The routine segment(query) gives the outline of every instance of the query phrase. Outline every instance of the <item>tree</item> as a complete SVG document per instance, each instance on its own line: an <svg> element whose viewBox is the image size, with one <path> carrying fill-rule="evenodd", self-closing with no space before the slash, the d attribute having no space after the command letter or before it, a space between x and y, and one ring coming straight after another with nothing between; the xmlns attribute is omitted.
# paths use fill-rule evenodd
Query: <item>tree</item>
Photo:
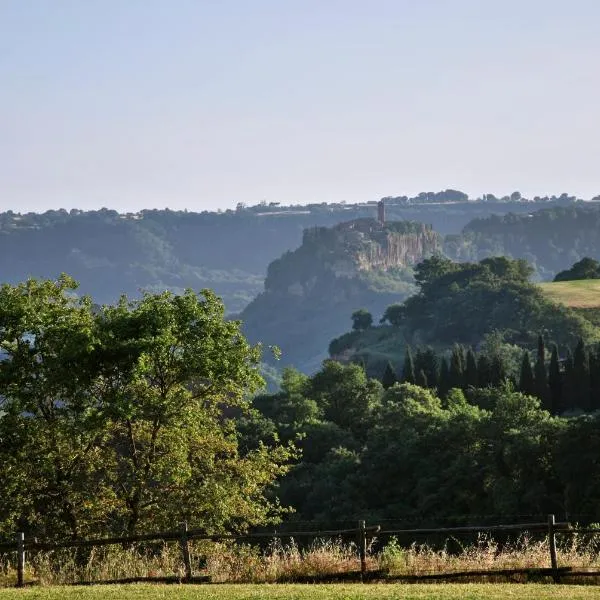
<svg viewBox="0 0 600 600"><path fill-rule="evenodd" d="M560 368L557 344L553 344L552 349L548 375L549 393L550 402L549 403L550 412L554 414L559 414L563 408L562 389L562 376Z"/></svg>
<svg viewBox="0 0 600 600"><path fill-rule="evenodd" d="M382 378L382 385L385 390L393 386L398 380L395 372L389 360L385 368Z"/></svg>
<svg viewBox="0 0 600 600"><path fill-rule="evenodd" d="M590 407L592 411L600 409L600 347L596 345L595 352L594 349L590 349L589 354L590 384L590 392L591 396L590 401L591 406Z"/></svg>
<svg viewBox="0 0 600 600"><path fill-rule="evenodd" d="M132 533L142 528L164 528L184 520L213 532L267 522L280 513L275 500L268 500L264 494L294 454L287 447L262 445L246 451L239 448L234 416L249 411L248 397L264 383L259 373L260 347L251 347L241 333L239 321L225 321L223 304L212 292L146 295L136 302L124 298L116 305L93 310L90 299L76 300L70 295L75 283L63 277L57 282L29 281L18 286L3 286L0 292L0 344L9 357L0 363L0 393L9 421L0 418L0 429L7 423L19 437L19 444L0 457L5 466L22 457L18 453L25 451L28 486L18 519L21 527L43 528L45 535L70 535L75 538L92 533Z"/></svg>
<svg viewBox="0 0 600 600"><path fill-rule="evenodd" d="M585 411L590 410L590 382L589 359L583 340L581 338L576 347L573 357L573 389L575 405Z"/></svg>
<svg viewBox="0 0 600 600"><path fill-rule="evenodd" d="M589 257L585 257L574 264L570 269L558 272L554 279L554 282L575 280L596 279L600 278L600 262L597 261Z"/></svg>
<svg viewBox="0 0 600 600"><path fill-rule="evenodd" d="M478 374L477 363L475 355L472 349L469 348L466 355L466 363L464 377L464 384L466 389L470 388L474 388L478 386Z"/></svg>
<svg viewBox="0 0 600 600"><path fill-rule="evenodd" d="M402 370L401 383L407 383L414 384L416 380L414 363L410 346L406 347L405 357Z"/></svg>
<svg viewBox="0 0 600 600"><path fill-rule="evenodd" d="M448 273L455 271L458 267L454 262L440 255L435 255L430 258L424 260L415 267L415 273L414 277L416 283L421 289L431 284L437 279Z"/></svg>
<svg viewBox="0 0 600 600"><path fill-rule="evenodd" d="M239 453L234 421L227 415L248 409L247 397L263 384L259 373L260 347L251 347L241 333L239 321L225 321L223 303L211 292L205 289L200 297L189 289L182 295L146 293L140 301L121 300L117 306L104 308L98 316L100 343L95 359L100 366L103 390L101 408L110 421L111 446L118 449L116 458L118 465L115 492L124 530L131 533L142 527L166 527L176 519L199 524L212 531L264 522L276 507L263 497L264 490L282 470L281 463L289 458L282 449L271 450L263 446L245 455Z"/></svg>
<svg viewBox="0 0 600 600"><path fill-rule="evenodd" d="M477 367L477 379L479 388L484 388L492 385L492 375L491 364L489 359L486 354L482 353L478 356Z"/></svg>
<svg viewBox="0 0 600 600"><path fill-rule="evenodd" d="M392 304L387 307L381 319L380 318L380 323L389 322L392 326L397 327L401 325L404 318L404 306L401 304Z"/></svg>
<svg viewBox="0 0 600 600"><path fill-rule="evenodd" d="M423 370L423 377L420 378L421 383L417 382L420 386L422 382L427 382L424 387L436 388L438 385L438 358L434 350L430 347L418 350L414 362L415 373L417 373L417 378L421 377L418 374Z"/></svg>
<svg viewBox="0 0 600 600"><path fill-rule="evenodd" d="M373 320L371 313L367 310L363 308L357 310L352 313L353 329L359 331L367 329L372 326Z"/></svg>
<svg viewBox="0 0 600 600"><path fill-rule="evenodd" d="M90 357L97 342L90 299L76 300L72 294L77 286L74 280L62 275L57 281L38 281L31 279L15 286L3 285L0 289L0 348L5 357L0 362L0 395L4 417L0 419L1 439L11 443L3 445L1 457L4 479L0 496L5 509L12 504L6 526L14 531L17 520L25 531L35 526L42 535L52 536L58 533L75 537L93 531L104 518L107 503L111 501L111 477L99 477L105 465L113 462L111 453L106 446L109 436L96 399L90 392L94 379L94 363Z"/></svg>
<svg viewBox="0 0 600 600"><path fill-rule="evenodd" d="M440 371L438 387L438 393L440 398L445 399L448 392L451 388L450 374L448 362L446 357L442 357L440 367Z"/></svg>
<svg viewBox="0 0 600 600"><path fill-rule="evenodd" d="M535 385L534 384L534 374L531 365L529 351L524 351L520 370L519 383L519 391L527 395L533 395Z"/></svg>
<svg viewBox="0 0 600 600"><path fill-rule="evenodd" d="M534 373L535 387L534 385L535 394L540 400L544 408L549 408L549 397L548 380L545 361L545 345L542 335L538 335L538 339L537 354Z"/></svg>
<svg viewBox="0 0 600 600"><path fill-rule="evenodd" d="M370 421L372 412L378 405L382 391L381 383L374 379L368 379L362 366L354 364L345 365L333 360L326 360L321 370L312 377L308 393L309 397L313 398L322 410L325 419L334 423L343 429L349 430L359 439L364 435Z"/></svg>
<svg viewBox="0 0 600 600"><path fill-rule="evenodd" d="M424 388L428 388L429 386L427 377L423 369L420 369L417 374L415 383L420 387Z"/></svg>
<svg viewBox="0 0 600 600"><path fill-rule="evenodd" d="M464 348L457 344L455 344L452 351L449 368L451 388L462 388L464 384L464 369L465 365Z"/></svg>
<svg viewBox="0 0 600 600"><path fill-rule="evenodd" d="M507 376L506 369L501 356L497 354L493 356L491 363L490 374L491 381L491 385L495 386L499 386L506 380Z"/></svg>
<svg viewBox="0 0 600 600"><path fill-rule="evenodd" d="M573 410L577 407L576 400L576 386L574 372L574 364L573 355L569 347L564 361L564 375L562 388L563 410Z"/></svg>

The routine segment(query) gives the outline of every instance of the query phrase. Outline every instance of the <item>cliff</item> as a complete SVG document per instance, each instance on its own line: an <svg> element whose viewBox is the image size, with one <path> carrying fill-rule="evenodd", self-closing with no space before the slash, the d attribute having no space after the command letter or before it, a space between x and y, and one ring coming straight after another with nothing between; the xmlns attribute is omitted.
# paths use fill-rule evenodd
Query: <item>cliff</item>
<svg viewBox="0 0 600 600"><path fill-rule="evenodd" d="M441 249L441 236L426 225L405 221L382 224L372 219L360 219L339 224L331 228L315 227L304 230L302 245L292 252L287 252L268 266L264 290L241 314L246 333L251 340L279 346L282 351L281 364L292 364L308 372L318 369L322 360L327 357L327 347L330 340L348 329L351 313L358 308L366 308L378 319L387 305L400 301L413 291L411 266Z"/></svg>

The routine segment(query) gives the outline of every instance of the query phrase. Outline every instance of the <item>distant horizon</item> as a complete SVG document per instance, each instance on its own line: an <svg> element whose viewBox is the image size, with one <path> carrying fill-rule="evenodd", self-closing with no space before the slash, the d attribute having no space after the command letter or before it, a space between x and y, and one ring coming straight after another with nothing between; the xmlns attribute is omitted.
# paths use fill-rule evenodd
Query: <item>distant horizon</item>
<svg viewBox="0 0 600 600"><path fill-rule="evenodd" d="M458 188L444 188L440 190L421 191L411 195L407 194L387 195L379 198L353 202L341 201L293 203L259 201L255 204L245 203L237 203L233 206L219 207L213 209L207 208L196 210L191 207L148 206L134 210L121 210L115 207L108 205L94 207L80 208L76 206L63 206L51 207L40 210L17 210L0 206L0 213L11 212L18 215L33 214L41 214L54 211L68 211L95 212L103 210L114 211L120 214L136 214L150 210L198 213L206 212L218 214L230 211L236 212L238 205L242 204L244 209L259 208L263 206L267 208L279 207L284 208L299 208L326 204L332 206L350 206L373 205L382 200L391 200L404 197L414 199L423 193L439 193L448 190L453 190L467 194L469 202L483 201L484 196L494 196L499 202L529 202L534 203L534 198L553 198L559 199L561 195L565 194L570 198L575 197L578 201L589 202L600 202L600 193L590 198L582 198L569 192L564 192L548 194L535 194L531 196L521 194L522 200L505 200L517 190L502 195L489 192L473 196ZM444 202L444 204L452 204L457 202ZM434 202L420 204L435 204ZM414 206L419 206L415 202Z"/></svg>

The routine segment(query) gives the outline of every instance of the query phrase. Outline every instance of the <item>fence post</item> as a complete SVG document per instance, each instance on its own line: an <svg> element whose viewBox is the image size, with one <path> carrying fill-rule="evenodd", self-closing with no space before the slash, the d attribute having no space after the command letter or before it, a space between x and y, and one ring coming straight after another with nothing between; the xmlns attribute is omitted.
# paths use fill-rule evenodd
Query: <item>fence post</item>
<svg viewBox="0 0 600 600"><path fill-rule="evenodd" d="M361 581L365 574L367 569L366 560L366 552L367 548L366 537L366 528L364 520L359 520L358 525L358 546L361 565Z"/></svg>
<svg viewBox="0 0 600 600"><path fill-rule="evenodd" d="M549 545L551 565L553 572L552 576L555 583L559 582L558 566L557 561L556 541L555 532L555 515L551 513L548 517L548 529Z"/></svg>
<svg viewBox="0 0 600 600"><path fill-rule="evenodd" d="M17 545L17 587L23 587L24 583L25 554L24 543L24 532L19 532L16 537Z"/></svg>
<svg viewBox="0 0 600 600"><path fill-rule="evenodd" d="M191 581L192 577L192 569L188 541L188 527L187 522L183 522L182 527L180 539L180 546L182 554L185 570L185 581Z"/></svg>

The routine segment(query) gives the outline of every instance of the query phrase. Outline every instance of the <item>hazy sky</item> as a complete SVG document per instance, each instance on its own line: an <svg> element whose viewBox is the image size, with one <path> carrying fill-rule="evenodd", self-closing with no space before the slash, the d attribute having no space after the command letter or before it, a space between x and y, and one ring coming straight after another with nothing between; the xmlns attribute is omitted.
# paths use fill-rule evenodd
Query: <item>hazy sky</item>
<svg viewBox="0 0 600 600"><path fill-rule="evenodd" d="M600 192L600 0L0 0L0 210L42 210L62 207L136 209L155 206L198 210L234 207L236 203L356 201L454 187L475 196L485 192L502 194L517 190L527 195L569 192L588 199Z"/></svg>

